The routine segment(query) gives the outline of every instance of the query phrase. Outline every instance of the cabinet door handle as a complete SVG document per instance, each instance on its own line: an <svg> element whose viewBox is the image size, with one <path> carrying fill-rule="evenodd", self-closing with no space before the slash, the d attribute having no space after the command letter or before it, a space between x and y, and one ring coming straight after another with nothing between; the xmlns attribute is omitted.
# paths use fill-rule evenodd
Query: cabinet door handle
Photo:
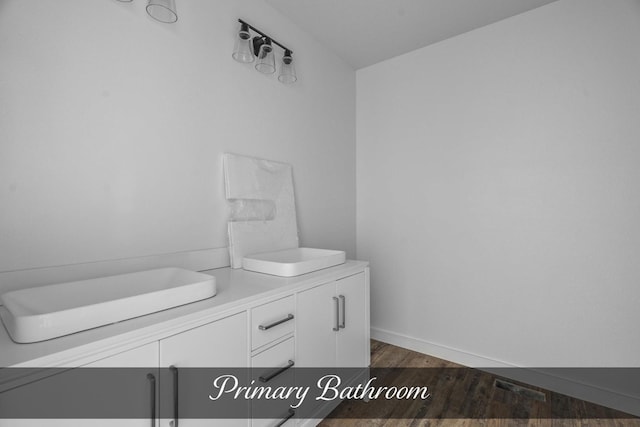
<svg viewBox="0 0 640 427"><path fill-rule="evenodd" d="M337 297L333 297L333 299L335 303L335 310L336 308L335 315L335 326L333 329L333 331L339 331L340 327L339 320L339 310L340 312L339 304L339 300Z"/></svg>
<svg viewBox="0 0 640 427"><path fill-rule="evenodd" d="M151 427L155 427L156 421L156 379L154 375L148 372L147 377L148 381L149 379L150 385L151 402L150 404L151 418L150 416L151 422Z"/></svg>
<svg viewBox="0 0 640 427"><path fill-rule="evenodd" d="M288 364L284 367L276 369L268 374L263 376L259 377L260 382L266 383L267 382L294 366L294 361L290 360L288 360Z"/></svg>
<svg viewBox="0 0 640 427"><path fill-rule="evenodd" d="M339 297L342 303L342 322L339 326L339 328L345 328L346 326L346 297L343 295L339 295Z"/></svg>
<svg viewBox="0 0 640 427"><path fill-rule="evenodd" d="M178 389L179 391L178 382L178 368L172 364L169 368L173 375L173 395L174 403L173 401L174 407L174 420L170 424L171 427L178 427L179 413L179 409L178 402L179 404L178 395Z"/></svg>
<svg viewBox="0 0 640 427"><path fill-rule="evenodd" d="M265 326L264 325L260 325L258 326L259 330L260 330L264 331L286 322L291 320L295 318L293 314L287 314L289 315L285 318Z"/></svg>
<svg viewBox="0 0 640 427"><path fill-rule="evenodd" d="M280 427L285 424L288 420L295 416L295 410L289 408L288 415L283 419L276 425L273 427Z"/></svg>

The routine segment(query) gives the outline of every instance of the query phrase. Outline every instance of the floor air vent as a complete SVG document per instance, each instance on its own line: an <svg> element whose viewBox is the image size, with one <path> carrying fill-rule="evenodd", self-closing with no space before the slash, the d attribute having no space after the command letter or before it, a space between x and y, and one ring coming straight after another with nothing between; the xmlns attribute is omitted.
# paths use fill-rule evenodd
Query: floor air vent
<svg viewBox="0 0 640 427"><path fill-rule="evenodd" d="M498 388L518 394L524 397L544 402L546 401L546 397L544 393L528 388L511 383L500 379L496 379L494 384L496 388Z"/></svg>

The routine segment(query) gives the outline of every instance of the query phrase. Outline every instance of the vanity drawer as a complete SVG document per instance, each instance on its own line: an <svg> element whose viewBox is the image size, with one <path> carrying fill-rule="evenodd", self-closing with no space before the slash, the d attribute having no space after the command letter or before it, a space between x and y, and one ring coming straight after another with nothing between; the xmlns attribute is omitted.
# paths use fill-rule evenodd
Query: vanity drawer
<svg viewBox="0 0 640 427"><path fill-rule="evenodd" d="M288 388L295 385L295 373L293 368L295 353L294 338L291 337L252 357L251 361L252 369L252 377L256 385L275 388L282 387ZM297 421L290 405L296 405L296 400L293 396L287 400L275 400L257 399L252 401L252 427L272 427L284 421L281 427L288 427L296 425Z"/></svg>
<svg viewBox="0 0 640 427"><path fill-rule="evenodd" d="M252 334L251 332L252 351L267 344L294 331L295 322L294 318L295 308L294 296L290 296L253 308L252 311Z"/></svg>

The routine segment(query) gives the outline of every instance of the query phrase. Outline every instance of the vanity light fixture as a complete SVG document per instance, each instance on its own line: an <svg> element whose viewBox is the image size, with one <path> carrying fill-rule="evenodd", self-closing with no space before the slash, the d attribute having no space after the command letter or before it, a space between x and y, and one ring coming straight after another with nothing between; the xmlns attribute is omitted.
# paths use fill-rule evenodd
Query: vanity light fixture
<svg viewBox="0 0 640 427"><path fill-rule="evenodd" d="M265 74L273 74L276 70L275 59L273 50L275 44L284 51L278 79L281 83L290 84L298 80L292 58L293 51L275 40L263 32L240 19L239 20L240 26L238 31L234 49L232 56L236 61L243 63L249 63L254 62L257 56L255 69ZM251 35L250 30L258 34L251 39Z"/></svg>

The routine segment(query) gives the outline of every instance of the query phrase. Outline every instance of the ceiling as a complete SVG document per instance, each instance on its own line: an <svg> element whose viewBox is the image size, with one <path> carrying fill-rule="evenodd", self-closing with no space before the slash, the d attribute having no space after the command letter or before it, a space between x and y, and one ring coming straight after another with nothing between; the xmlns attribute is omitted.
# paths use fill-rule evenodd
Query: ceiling
<svg viewBox="0 0 640 427"><path fill-rule="evenodd" d="M292 21L302 27L319 41L332 50L355 69L361 68L469 31L527 11L557 0L265 0Z"/></svg>

